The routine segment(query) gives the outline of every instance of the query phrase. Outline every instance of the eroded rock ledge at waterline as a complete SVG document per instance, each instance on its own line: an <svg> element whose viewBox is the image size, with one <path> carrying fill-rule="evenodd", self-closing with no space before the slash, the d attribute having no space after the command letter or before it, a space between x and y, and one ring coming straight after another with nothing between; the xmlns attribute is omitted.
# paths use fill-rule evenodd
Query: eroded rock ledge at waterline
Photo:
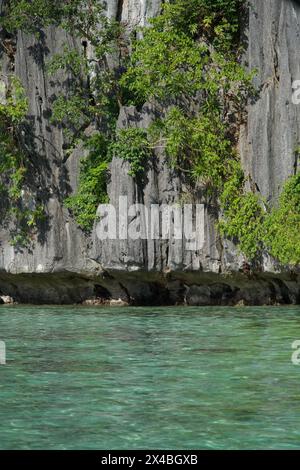
<svg viewBox="0 0 300 470"><path fill-rule="evenodd" d="M217 275L191 272L187 273L180 273L176 272L165 274L135 272L129 273L112 271L96 275L79 275L75 273L69 273L0 275L0 303L12 303L12 301L19 303L44 304L71 304L120 306L131 305L137 306L150 305L156 306L161 305L220 306L300 304L299 276L294 275L290 276L247 275L242 273L231 275Z"/></svg>
<svg viewBox="0 0 300 470"><path fill-rule="evenodd" d="M135 305L160 304L216 305L300 303L300 278L284 268L279 269L265 259L254 273L242 273L243 260L232 243L220 239L215 227L218 214L214 207L205 207L205 246L200 252L188 252L182 244L155 240L147 243L143 241L100 242L94 232L89 237L80 230L63 203L64 196L77 190L81 149L76 150L66 161L63 154L64 138L61 130L49 122L50 102L58 90L46 73L45 64L51 56L61 51L65 42L75 48L83 47L79 41L66 35L63 31L49 27L41 44L33 37L20 32L13 47L14 57L8 55L4 49L1 53L1 67L4 74L13 67L25 88L29 101L29 112L33 130L36 159L35 171L32 175L32 187L38 187L44 199L48 216L30 250L18 250L11 246L9 227L0 227L0 296L11 296L16 302L60 304L118 300ZM250 67L258 69L256 84L261 91L259 99L249 107L247 123L241 128L240 151L243 165L263 196L269 200L277 197L284 181L293 174L298 164L294 151L300 141L300 106L293 105L291 98L291 84L300 78L300 6L294 0L251 0L249 20L247 60ZM157 153L155 166L149 169L146 185L141 192L129 175L127 163L115 157L111 163L109 193L110 201L118 208L119 195L127 195L129 204L140 202L149 207L151 203L174 204L186 190L184 182L167 165L163 154ZM107 0L109 14L125 21L129 28L145 24L148 18L159 13L161 0L143 1L129 0L125 2ZM118 127L144 127L153 119L151 107L145 106L139 111L132 107L123 107L120 113ZM4 2L0 0L1 9Z"/></svg>

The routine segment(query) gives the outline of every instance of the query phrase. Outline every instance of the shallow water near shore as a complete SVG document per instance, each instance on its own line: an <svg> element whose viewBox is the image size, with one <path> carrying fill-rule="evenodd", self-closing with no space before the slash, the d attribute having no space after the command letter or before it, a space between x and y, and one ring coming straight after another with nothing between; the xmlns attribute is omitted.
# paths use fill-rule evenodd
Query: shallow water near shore
<svg viewBox="0 0 300 470"><path fill-rule="evenodd" d="M0 449L290 449L300 449L300 366L292 365L292 341L300 340L300 307L227 308L223 307L191 308L178 307L162 308L136 308L0 306L0 339L6 343L7 363L0 366Z"/></svg>

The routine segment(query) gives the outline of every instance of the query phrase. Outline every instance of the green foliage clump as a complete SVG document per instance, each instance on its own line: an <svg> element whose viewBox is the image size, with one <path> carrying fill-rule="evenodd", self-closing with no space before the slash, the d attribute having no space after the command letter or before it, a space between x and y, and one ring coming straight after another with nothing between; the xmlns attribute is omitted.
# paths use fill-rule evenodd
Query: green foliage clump
<svg viewBox="0 0 300 470"><path fill-rule="evenodd" d="M127 71L121 79L121 83L131 91L138 101L145 101L150 99L167 100L171 98L186 100L188 106L193 98L198 98L198 93L202 91L205 95L206 102L213 100L217 104L219 100L219 92L223 85L227 88L227 94L234 87L235 95L241 96L245 88L251 86L251 77L237 61L238 45L235 41L239 23L239 13L243 2L238 0L213 2L208 0L177 0L164 4L162 14L150 21L150 26L142 30L143 37L135 42Z"/></svg>
<svg viewBox="0 0 300 470"><path fill-rule="evenodd" d="M109 160L108 147L108 143L105 138L101 133L96 133L86 142L85 147L88 152L88 156L81 161L81 168L79 186L77 193L67 198L65 202L66 206L72 211L80 227L86 231L90 231L94 224L96 211L99 204L108 202L107 192L106 191L107 175Z"/></svg>
<svg viewBox="0 0 300 470"><path fill-rule="evenodd" d="M169 28L185 33L192 37L196 37L202 34L215 47L219 49L227 49L231 48L238 37L240 26L239 16L243 6L246 4L245 0L175 0L165 4L163 14L155 21L163 27L167 24Z"/></svg>
<svg viewBox="0 0 300 470"><path fill-rule="evenodd" d="M53 0L10 0L8 6L5 11L5 13L1 19L1 23L4 28L10 32L16 32L19 30L24 30L29 33L38 33L44 27L52 23L52 18L58 18L60 15L61 7Z"/></svg>
<svg viewBox="0 0 300 470"><path fill-rule="evenodd" d="M230 198L226 202L226 206L223 207L224 219L220 221L219 226L221 234L239 243L239 247L241 251L250 261L261 255L264 247L262 242L263 228L265 213L263 201L260 196L250 192L242 192L241 190L234 195L231 194ZM224 195L223 193L222 198L224 203Z"/></svg>
<svg viewBox="0 0 300 470"><path fill-rule="evenodd" d="M219 227L221 234L239 243L240 250L250 261L261 255L263 248L262 238L263 228L262 226L265 214L265 204L263 199L257 194L245 190L245 176L239 160L230 162L227 174L227 179L224 184L220 199L223 214L223 218L219 223Z"/></svg>
<svg viewBox="0 0 300 470"><path fill-rule="evenodd" d="M27 246L32 232L37 226L44 216L43 208L40 206L33 208L28 206L24 200L23 195L27 170L27 156L25 152L22 138L23 126L26 120L26 115L28 111L28 101L23 87L19 79L12 75L8 77L7 88L3 101L0 105L0 170L1 176L0 189L3 200L8 202L6 213L4 219L10 216L13 218L16 227L13 231L11 241L12 245L22 247Z"/></svg>
<svg viewBox="0 0 300 470"><path fill-rule="evenodd" d="M114 30L116 23L107 19L107 18L102 0L70 0L63 2L58 2L55 0L10 0L1 21L2 26L9 32L15 32L19 30L35 34L39 37L43 29L48 26L52 25L61 27L69 33L81 37L85 37L92 42L100 50L104 41L110 40L110 36L114 34ZM105 36L98 35L101 25L105 31Z"/></svg>
<svg viewBox="0 0 300 470"><path fill-rule="evenodd" d="M4 85L4 94L3 101L0 105L0 169L2 177L1 189L2 193L7 191L11 199L15 201L19 200L24 175L26 171L24 163L25 155L21 143L22 127L28 108L28 102L23 88L19 80L12 75L8 80L7 86ZM6 185L8 179L10 184Z"/></svg>
<svg viewBox="0 0 300 470"><path fill-rule="evenodd" d="M244 178L240 172L240 179L238 183L235 178L229 180L222 195L223 208L225 217L220 224L220 229L222 234L239 242L241 250L251 261L263 253L267 253L284 265L296 266L300 264L300 173L289 178L284 185L277 206L271 207L257 194L241 192L241 184Z"/></svg>
<svg viewBox="0 0 300 470"><path fill-rule="evenodd" d="M13 126L17 126L22 123L25 117L28 110L28 101L24 89L21 84L20 80L16 77L12 75L13 76L8 77L8 89L7 94L5 98L5 102L0 104L1 125L6 122L13 125ZM10 130L13 131L12 127Z"/></svg>
<svg viewBox="0 0 300 470"><path fill-rule="evenodd" d="M35 232L36 232L37 228L45 219L45 211L43 205L39 204L34 209L27 206L22 203L19 205L13 205L9 212L15 221L15 228L11 230L11 239L10 241L11 245L19 249L22 248L28 248Z"/></svg>
<svg viewBox="0 0 300 470"><path fill-rule="evenodd" d="M152 153L149 143L146 130L139 128L127 128L118 130L115 141L110 146L110 150L111 154L119 158L121 158L130 163L130 171L127 173L137 179L141 178L145 172L145 169L151 157Z"/></svg>
<svg viewBox="0 0 300 470"><path fill-rule="evenodd" d="M265 227L263 239L267 250L273 257L277 259L283 264L287 264L296 266L300 264L300 172L287 181L284 186L279 201L279 205L272 210L267 216L265 222Z"/></svg>
<svg viewBox="0 0 300 470"><path fill-rule="evenodd" d="M174 105L166 115L165 119L156 121L150 131L153 140L158 142L163 145L170 162L171 166L179 171L189 172L194 180L197 180L206 186L206 189L211 191L221 189L227 174L230 163L238 158L236 154L232 149L232 143L228 137L226 124L221 121L217 116L200 113L194 116L188 116L181 108Z"/></svg>

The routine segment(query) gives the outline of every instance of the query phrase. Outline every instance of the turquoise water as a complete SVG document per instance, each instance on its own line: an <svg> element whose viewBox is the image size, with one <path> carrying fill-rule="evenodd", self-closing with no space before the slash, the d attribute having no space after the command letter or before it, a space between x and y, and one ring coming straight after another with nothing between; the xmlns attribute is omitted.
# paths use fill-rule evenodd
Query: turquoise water
<svg viewBox="0 0 300 470"><path fill-rule="evenodd" d="M300 449L300 367L291 363L291 343L300 338L300 307L246 308L127 308L35 307L0 307L0 340L5 341L7 350L7 364L0 366L0 449L192 449Z"/></svg>

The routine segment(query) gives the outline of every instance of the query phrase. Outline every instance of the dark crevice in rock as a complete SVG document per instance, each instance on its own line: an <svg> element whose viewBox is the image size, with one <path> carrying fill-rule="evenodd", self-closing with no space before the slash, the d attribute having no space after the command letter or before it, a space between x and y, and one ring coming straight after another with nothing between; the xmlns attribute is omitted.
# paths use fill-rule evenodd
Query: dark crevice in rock
<svg viewBox="0 0 300 470"><path fill-rule="evenodd" d="M96 284L94 288L94 293L95 297L100 299L107 300L111 299L112 297L111 293L104 287L98 284Z"/></svg>
<svg viewBox="0 0 300 470"><path fill-rule="evenodd" d="M131 302L131 300L132 300L130 295L126 287L120 282L119 281L119 285L121 289L125 294L127 302Z"/></svg>
<svg viewBox="0 0 300 470"><path fill-rule="evenodd" d="M125 0L118 0L117 10L116 19L117 21L121 22L122 18L123 9L124 1Z"/></svg>

